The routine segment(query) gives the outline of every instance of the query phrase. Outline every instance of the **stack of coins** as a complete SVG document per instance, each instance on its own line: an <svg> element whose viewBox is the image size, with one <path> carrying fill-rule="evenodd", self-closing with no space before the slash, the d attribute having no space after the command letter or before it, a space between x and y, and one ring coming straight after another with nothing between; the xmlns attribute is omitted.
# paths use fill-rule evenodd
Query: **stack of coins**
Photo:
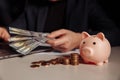
<svg viewBox="0 0 120 80"><path fill-rule="evenodd" d="M37 62L32 62L31 68L35 68L41 66L45 66L46 67L50 65L55 65L59 64L68 65L75 65L73 66L78 65L79 65L80 61L79 62L80 58L80 55L77 53L71 53L70 55L57 57L57 58L45 61L46 60L35 61Z"/></svg>
<svg viewBox="0 0 120 80"><path fill-rule="evenodd" d="M69 65L70 63L70 58L68 57L64 57L63 60L63 64L65 65Z"/></svg>
<svg viewBox="0 0 120 80"><path fill-rule="evenodd" d="M79 65L79 54L77 53L72 53L71 56L71 60L70 58L71 65Z"/></svg>

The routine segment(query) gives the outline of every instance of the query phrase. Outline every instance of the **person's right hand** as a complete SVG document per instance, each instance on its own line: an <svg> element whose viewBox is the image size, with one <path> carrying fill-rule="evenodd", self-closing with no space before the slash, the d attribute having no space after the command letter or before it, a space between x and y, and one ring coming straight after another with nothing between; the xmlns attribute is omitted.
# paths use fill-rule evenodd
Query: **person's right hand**
<svg viewBox="0 0 120 80"><path fill-rule="evenodd" d="M47 41L48 45L49 44L55 49L62 52L66 52L72 50L76 48L79 48L80 43L82 39L81 37L81 33L77 33L66 29L59 29L61 30L54 31L46 36L50 39L48 40Z"/></svg>
<svg viewBox="0 0 120 80"><path fill-rule="evenodd" d="M10 37L10 35L6 29L2 27L0 27L0 38L4 40L4 41L8 41L8 40Z"/></svg>

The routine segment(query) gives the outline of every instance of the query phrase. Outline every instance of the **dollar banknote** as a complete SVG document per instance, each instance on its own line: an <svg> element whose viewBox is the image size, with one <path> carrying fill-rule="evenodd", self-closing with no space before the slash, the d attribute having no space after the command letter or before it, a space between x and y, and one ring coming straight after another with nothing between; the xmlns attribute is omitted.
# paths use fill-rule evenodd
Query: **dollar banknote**
<svg viewBox="0 0 120 80"><path fill-rule="evenodd" d="M11 27L9 27L9 30L10 34L13 34L25 36L38 37L46 37L47 34L48 36L48 33L37 32L25 30Z"/></svg>
<svg viewBox="0 0 120 80"><path fill-rule="evenodd" d="M45 42L50 38L45 37L49 34L47 33L37 32L25 30L11 27L9 27L9 30L10 34L14 34L14 36L11 36L10 40L9 38L9 46L13 48L18 52L24 55L28 54L33 50L39 46L51 46Z"/></svg>
<svg viewBox="0 0 120 80"><path fill-rule="evenodd" d="M20 36L24 37L20 39L29 39L33 38L41 42L45 42L50 38L45 37L49 34L47 33L37 32L25 30L11 27L9 27L9 30L10 34L14 34L20 37L11 37L9 41L13 40L17 40L21 37Z"/></svg>
<svg viewBox="0 0 120 80"><path fill-rule="evenodd" d="M9 46L14 47L12 48L17 49L28 45L32 43L34 41L32 40L27 40L23 41L17 41L10 43L9 42Z"/></svg>
<svg viewBox="0 0 120 80"><path fill-rule="evenodd" d="M10 42L14 41L12 42L18 41L29 40L34 38L31 37L19 36L14 36L8 39L9 43Z"/></svg>
<svg viewBox="0 0 120 80"><path fill-rule="evenodd" d="M24 55L27 55L28 54L33 50L39 46L39 42L35 41L33 43L26 45L16 50L18 52Z"/></svg>

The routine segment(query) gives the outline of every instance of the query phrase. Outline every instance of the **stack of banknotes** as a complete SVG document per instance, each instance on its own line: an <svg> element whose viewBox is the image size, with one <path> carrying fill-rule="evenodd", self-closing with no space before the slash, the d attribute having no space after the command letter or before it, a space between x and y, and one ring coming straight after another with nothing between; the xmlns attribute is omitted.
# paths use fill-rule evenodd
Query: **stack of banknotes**
<svg viewBox="0 0 120 80"><path fill-rule="evenodd" d="M49 33L45 33L30 31L21 29L10 27L9 26L9 31L11 35L11 38L9 40L9 46L15 49L17 52L22 54L25 55L29 54L30 52L39 46L51 46L45 42L49 39L46 37L48 34Z"/></svg>

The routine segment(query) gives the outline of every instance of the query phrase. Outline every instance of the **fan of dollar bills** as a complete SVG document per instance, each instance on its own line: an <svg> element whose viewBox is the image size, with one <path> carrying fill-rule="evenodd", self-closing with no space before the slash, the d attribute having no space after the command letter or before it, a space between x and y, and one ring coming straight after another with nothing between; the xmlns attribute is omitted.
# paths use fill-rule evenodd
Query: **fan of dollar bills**
<svg viewBox="0 0 120 80"><path fill-rule="evenodd" d="M48 39L46 36L48 33L43 33L31 31L21 29L10 27L9 26L9 31L11 35L11 38L9 40L9 46L13 48L18 52L24 55L27 55L28 54L33 50L39 46L51 46L49 44L45 43Z"/></svg>

